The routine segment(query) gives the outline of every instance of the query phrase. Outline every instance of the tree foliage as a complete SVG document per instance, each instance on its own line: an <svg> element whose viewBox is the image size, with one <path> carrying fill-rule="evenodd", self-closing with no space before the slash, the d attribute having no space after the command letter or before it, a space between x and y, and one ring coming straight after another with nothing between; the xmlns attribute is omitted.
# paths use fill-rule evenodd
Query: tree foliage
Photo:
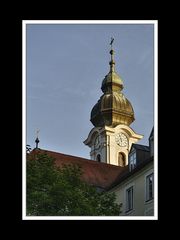
<svg viewBox="0 0 180 240"><path fill-rule="evenodd" d="M102 192L98 191L95 187L89 185L83 181L81 179L82 172L80 167L76 165L65 165L60 168L55 167L54 161L55 160L45 154L37 154L37 155L28 160L27 161L27 215L32 216L112 216L119 215L120 211L120 205L115 203L115 194Z"/></svg>

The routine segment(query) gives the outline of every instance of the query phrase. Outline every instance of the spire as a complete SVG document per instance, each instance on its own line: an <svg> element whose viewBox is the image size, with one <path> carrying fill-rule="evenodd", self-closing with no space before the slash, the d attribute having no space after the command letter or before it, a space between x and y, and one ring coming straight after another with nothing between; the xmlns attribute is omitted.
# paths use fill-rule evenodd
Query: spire
<svg viewBox="0 0 180 240"><path fill-rule="evenodd" d="M110 41L111 49L110 48L111 59L109 63L110 65L110 70L106 76L104 78L102 82L101 89L103 93L103 94L93 108L91 112L91 116L90 120L95 127L113 126L114 127L120 124L124 124L128 126L134 121L134 112L131 104L121 91L123 90L123 81L116 71L115 70L114 52L112 44L113 44L114 38L111 38L111 43Z"/></svg>
<svg viewBox="0 0 180 240"><path fill-rule="evenodd" d="M38 135L40 130L37 130L36 132L37 136L35 141L36 145L36 148L38 148L38 145L40 141L38 137Z"/></svg>
<svg viewBox="0 0 180 240"><path fill-rule="evenodd" d="M113 45L112 47L114 40L115 39L111 37L111 43L110 41L111 48L110 52L111 56L111 61L109 62L110 66L110 72L115 72L115 67L114 54Z"/></svg>
<svg viewBox="0 0 180 240"><path fill-rule="evenodd" d="M120 92L123 88L123 82L120 76L115 72L115 68L114 53L113 47L112 45L114 41L114 38L111 38L111 43L110 41L111 48L110 52L111 56L111 61L109 63L110 67L110 71L109 72L105 77L102 82L101 89L103 92L103 93Z"/></svg>

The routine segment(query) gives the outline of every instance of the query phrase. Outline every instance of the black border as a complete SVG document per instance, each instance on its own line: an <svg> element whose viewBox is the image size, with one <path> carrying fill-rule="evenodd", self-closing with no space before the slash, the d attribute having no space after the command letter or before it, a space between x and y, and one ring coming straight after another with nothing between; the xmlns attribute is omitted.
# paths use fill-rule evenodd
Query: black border
<svg viewBox="0 0 180 240"><path fill-rule="evenodd" d="M92 20L92 18L95 20L146 20L158 20L158 89L160 89L160 84L161 78L160 73L161 69L160 60L161 59L160 55L162 52L159 42L163 41L160 36L163 23L158 14L156 14L149 16L141 15L141 17L132 15L123 17L118 14L111 14L114 16L107 16L105 12L103 16L98 14L95 16L89 16L85 13L80 15L82 17L73 16L59 17L59 13L55 16L40 15L36 8L36 15L27 17L23 16L16 18L16 21L12 16L10 34L8 43L12 50L9 58L12 68L8 70L12 75L8 92L8 96L10 104L10 111L9 122L13 145L12 149L6 152L6 158L10 166L11 172L6 174L6 179L8 178L8 186L7 191L10 195L7 202L9 209L6 209L6 216L12 220L14 225L15 224L21 227L27 226L30 224L37 229L41 229L41 225L53 224L57 225L62 224L67 227L74 225L75 227L81 231L87 224L93 226L94 230L99 230L99 227L96 229L97 224L102 223L107 230L113 223L113 228L118 228L114 231L117 233L120 226L129 228L130 220L105 220L101 221L85 220L87 221L79 220L67 220L69 221L57 220L52 221L50 220L22 220L22 148L22 20ZM159 145L158 149L160 153L163 145L159 140L161 131L163 131L163 127L159 123L161 119L159 112L162 99L162 96L158 90L158 141ZM157 227L162 218L160 212L160 204L159 205L158 221L148 220L139 220L137 221L133 220L132 225L136 226L135 222L142 224L142 221L145 222L149 235L149 223L150 223ZM161 180L160 182L162 165L159 158L159 185L161 185ZM161 200L161 195L159 190L158 198L159 203ZM13 178L8 177L9 174L13 176ZM118 233L122 236L122 230ZM134 229L135 233L137 230L135 227ZM44 228L44 233L46 233ZM8 143L9 139L7 139Z"/></svg>

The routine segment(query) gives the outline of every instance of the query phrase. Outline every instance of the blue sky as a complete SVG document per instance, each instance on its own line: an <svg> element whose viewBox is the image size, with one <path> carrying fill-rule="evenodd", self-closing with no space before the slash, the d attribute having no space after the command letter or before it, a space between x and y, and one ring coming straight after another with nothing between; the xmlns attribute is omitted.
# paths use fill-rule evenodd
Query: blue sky
<svg viewBox="0 0 180 240"><path fill-rule="evenodd" d="M35 146L36 130L40 128L39 139L40 139L39 148L56 151L67 154L89 158L89 148L83 144L93 126L90 120L90 114L91 110L102 94L101 88L101 84L104 77L109 71L110 49L110 40L112 36L114 37L115 65L116 72L120 75L124 83L124 87L123 92L130 101L134 109L135 115L135 121L131 125L134 131L145 136L139 143L147 145L149 135L153 125L153 98L154 77L153 68L153 46L153 37L154 28L152 24L63 24L28 24L27 27L27 96L27 142L33 149Z"/></svg>

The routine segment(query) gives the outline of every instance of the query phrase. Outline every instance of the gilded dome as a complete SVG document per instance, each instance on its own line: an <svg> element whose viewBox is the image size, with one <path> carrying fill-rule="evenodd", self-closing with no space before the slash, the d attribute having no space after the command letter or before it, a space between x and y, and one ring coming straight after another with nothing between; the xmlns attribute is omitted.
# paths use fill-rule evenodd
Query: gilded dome
<svg viewBox="0 0 180 240"><path fill-rule="evenodd" d="M112 92L112 93L103 94L100 99L93 108L91 112L91 121L95 127L101 127L107 125L105 126L110 126L114 127L120 124L124 124L129 126L134 120L134 113L133 108L131 104L127 98L123 95L123 93Z"/></svg>
<svg viewBox="0 0 180 240"><path fill-rule="evenodd" d="M114 56L114 50L111 49L110 53L111 55L111 61L109 62L110 66L110 70L103 80L101 88L104 94L103 94L93 108L91 112L91 121L95 127L111 126L114 127L120 124L124 124L129 126L134 120L134 112L131 104L121 91L122 91L123 87L123 82L121 78L115 71L115 62L113 58Z"/></svg>
<svg viewBox="0 0 180 240"><path fill-rule="evenodd" d="M109 91L113 91L112 90L116 91L116 90L118 91L123 89L123 82L121 78L116 72L112 72L110 71L105 77L102 82L102 84L101 88L103 92L106 92L106 90L109 86Z"/></svg>

